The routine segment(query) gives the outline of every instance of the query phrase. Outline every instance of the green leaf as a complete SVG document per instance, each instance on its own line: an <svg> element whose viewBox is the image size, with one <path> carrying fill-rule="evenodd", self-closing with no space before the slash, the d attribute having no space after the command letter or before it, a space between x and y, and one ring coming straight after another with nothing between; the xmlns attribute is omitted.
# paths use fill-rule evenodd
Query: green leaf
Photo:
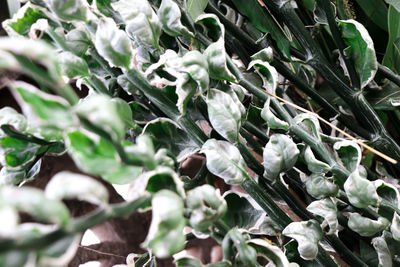
<svg viewBox="0 0 400 267"><path fill-rule="evenodd" d="M167 149L173 153L176 157L179 163L187 158L191 155L195 153L200 149L196 143L173 121L165 118L158 118L147 123L142 132L142 134L145 134L151 137L156 150L163 147ZM172 139L175 142L171 142Z"/></svg>
<svg viewBox="0 0 400 267"><path fill-rule="evenodd" d="M361 88L363 88L371 81L372 81L376 73L378 66L373 42L368 32L364 26L358 22L352 19L350 20L339 20L339 30L341 31L342 37L345 43L348 47L343 51L352 61L354 65L356 71L359 76L361 84Z"/></svg>
<svg viewBox="0 0 400 267"><path fill-rule="evenodd" d="M268 48L264 48L253 55L251 57L252 61L259 60L263 62L271 62L273 59L273 49L270 47L266 47Z"/></svg>
<svg viewBox="0 0 400 267"><path fill-rule="evenodd" d="M397 73L400 73L400 51L397 49L396 44L400 37L400 25L398 22L400 19L400 7L396 10L395 6L391 5L390 4L388 14L388 26L389 38L386 49L382 64Z"/></svg>
<svg viewBox="0 0 400 267"><path fill-rule="evenodd" d="M22 6L18 11L11 19L5 20L1 23L3 27L9 36L22 35L26 36L28 33L31 27L38 19L47 17L41 8L34 6L29 2Z"/></svg>
<svg viewBox="0 0 400 267"><path fill-rule="evenodd" d="M396 241L400 241L400 216L396 213L394 213L393 219L390 228L390 230L392 234L394 240L395 239Z"/></svg>
<svg viewBox="0 0 400 267"><path fill-rule="evenodd" d="M86 21L89 12L88 8L87 3L82 0L44 0L52 12L60 19L67 22L74 21Z"/></svg>
<svg viewBox="0 0 400 267"><path fill-rule="evenodd" d="M80 29L74 29L70 31L65 35L65 43L74 54L81 57L87 52L87 49L91 41L90 41L88 36L86 32L84 30Z"/></svg>
<svg viewBox="0 0 400 267"><path fill-rule="evenodd" d="M128 141L127 140L124 144L124 149L127 155L127 156L130 160L134 160L139 162L143 162L144 167L149 170L152 170L156 168L157 164L156 157L153 144L151 139L149 136L145 135L141 135L136 138L136 144L134 145Z"/></svg>
<svg viewBox="0 0 400 267"><path fill-rule="evenodd" d="M207 109L210 121L212 126L218 133L229 141L233 143L237 142L239 137L239 130L241 126L241 118L242 114L240 108L235 102L230 95L222 91L215 89L210 89L207 96Z"/></svg>
<svg viewBox="0 0 400 267"><path fill-rule="evenodd" d="M280 119L276 116L274 114L271 110L270 107L270 97L269 97L264 104L264 106L261 112L261 116L267 123L269 128L270 127L272 129L278 129L289 130L289 125L287 122Z"/></svg>
<svg viewBox="0 0 400 267"><path fill-rule="evenodd" d="M393 185L389 183L387 183L379 179L375 181L375 185L377 189L377 193L380 198L379 202L385 202L384 205L380 205L378 208L378 213L382 216L390 220L392 220L393 214L395 213L393 209L387 207L388 205L398 209L400 208L400 198L398 189Z"/></svg>
<svg viewBox="0 0 400 267"><path fill-rule="evenodd" d="M299 125L319 140L321 140L320 133L320 126L318 118L314 115L310 113L300 113L294 118L294 122Z"/></svg>
<svg viewBox="0 0 400 267"><path fill-rule="evenodd" d="M61 131L62 130L77 124L77 118L70 112L70 106L66 100L58 96L48 94L29 84L24 82L13 82L11 85L14 95L31 125L40 127L54 132L54 139L60 139Z"/></svg>
<svg viewBox="0 0 400 267"><path fill-rule="evenodd" d="M223 38L221 38L216 42L210 44L204 52L205 57L206 56L209 68L209 74L211 78L219 80L224 80L232 82L237 82L235 77L229 70L227 66L226 60L225 43Z"/></svg>
<svg viewBox="0 0 400 267"><path fill-rule="evenodd" d="M142 168L140 167L124 165L121 165L117 170L102 174L102 178L112 184L120 184L122 185L129 184L139 177L142 171Z"/></svg>
<svg viewBox="0 0 400 267"><path fill-rule="evenodd" d="M386 6L383 1L377 0L356 0L357 3L361 8L370 20L371 20L382 29L386 31L388 31L388 22L387 24L388 11Z"/></svg>
<svg viewBox="0 0 400 267"><path fill-rule="evenodd" d="M10 170L14 171L23 169L31 164L35 159L37 154L39 154L41 147L40 145L22 140L17 139L10 137L5 137L0 139L0 162L2 166L6 167Z"/></svg>
<svg viewBox="0 0 400 267"><path fill-rule="evenodd" d="M271 36L276 43L280 51L289 58L290 56L290 40L286 37L282 27L277 23L277 21L266 8L262 7L257 0L232 0L239 12L249 18L251 22L257 29L266 34L271 34Z"/></svg>
<svg viewBox="0 0 400 267"><path fill-rule="evenodd" d="M132 58L132 47L131 42L128 37L124 31L118 29L117 26L113 20L109 18L105 18L100 20L98 24L96 33L95 44L96 49L100 55L106 59L110 64L112 66L122 67L129 70Z"/></svg>
<svg viewBox="0 0 400 267"><path fill-rule="evenodd" d="M84 77L89 75L89 69L87 64L86 61L70 52L63 52L58 55L57 60L58 58L57 66L59 73L68 77L69 78L75 78Z"/></svg>
<svg viewBox="0 0 400 267"><path fill-rule="evenodd" d="M111 98L105 95L101 94L92 93L78 103L74 108L74 112L81 118L85 118L92 124L108 133L112 139L120 141L124 139L126 131L133 125L132 112L128 104L124 100L117 98Z"/></svg>
<svg viewBox="0 0 400 267"><path fill-rule="evenodd" d="M236 260L240 262L239 266L256 266L257 260L257 253L255 249L246 242L250 238L242 229L233 228L226 234L222 242L222 247L224 259L230 261ZM233 250L234 248L237 252L237 256Z"/></svg>
<svg viewBox="0 0 400 267"><path fill-rule="evenodd" d="M53 200L46 198L42 191L36 188L24 187L16 188L18 187L3 187L1 190L1 196L5 203L11 206L20 211L25 212L42 221L47 221L51 222L65 226L69 222L70 216L69 212L66 206L61 202L57 200Z"/></svg>
<svg viewBox="0 0 400 267"><path fill-rule="evenodd" d="M139 42L143 42L151 46L158 48L160 44L158 44L161 33L161 24L159 19L150 5L147 0L146 1L140 0L121 0L111 4L116 11L120 13L126 24L126 31L131 38L136 40Z"/></svg>
<svg viewBox="0 0 400 267"><path fill-rule="evenodd" d="M376 237L372 239L372 244L376 251L378 255L379 264L378 267L391 267L393 263L392 260L392 256L390 250L386 241L384 237Z"/></svg>
<svg viewBox="0 0 400 267"><path fill-rule="evenodd" d="M387 110L397 110L400 105L400 93L399 86L398 86L392 82L390 82L383 86L381 90L372 90L365 95L368 102L370 102L374 109Z"/></svg>
<svg viewBox="0 0 400 267"><path fill-rule="evenodd" d="M326 198L326 199L315 201L308 205L307 208L308 211L316 215L317 215L323 219L323 223L321 224L321 228L323 229L327 226L329 226L329 231L327 231L327 235L333 234L337 235L339 225L337 217L337 210L336 203L330 198Z"/></svg>
<svg viewBox="0 0 400 267"><path fill-rule="evenodd" d="M207 184L205 184L194 189L188 192L186 199L186 205L189 210L191 210L191 214L189 220L190 225L192 226L194 230L203 233L209 233L210 229L215 223L218 220L224 215L227 210L227 204L224 199L220 194L219 190Z"/></svg>
<svg viewBox="0 0 400 267"><path fill-rule="evenodd" d="M319 173L325 173L331 170L331 167L327 164L324 162L317 160L314 155L310 147L308 145L304 151L303 157L307 165L308 170L314 174Z"/></svg>
<svg viewBox="0 0 400 267"><path fill-rule="evenodd" d="M169 35L175 37L182 35L188 37L194 37L194 34L187 29L181 22L181 12L178 5L174 1L170 0L163 0L157 13L161 23L164 31Z"/></svg>
<svg viewBox="0 0 400 267"><path fill-rule="evenodd" d="M272 181L276 180L281 172L288 171L293 167L297 160L299 153L300 153L295 143L288 136L281 134L273 134L264 149L263 155L264 177Z"/></svg>
<svg viewBox="0 0 400 267"><path fill-rule="evenodd" d="M400 12L400 3L398 1L394 0L385 0L386 3L392 6L399 12Z"/></svg>
<svg viewBox="0 0 400 267"><path fill-rule="evenodd" d="M253 67L255 68L257 73L259 74L263 81L263 87L269 92L274 94L277 87L279 83L278 76L278 74L275 68L273 67L267 62L258 59L251 61L248 67L249 70Z"/></svg>
<svg viewBox="0 0 400 267"><path fill-rule="evenodd" d="M25 117L14 109L10 107L4 107L0 109L0 126L5 125L10 125L16 130L20 132L24 132L27 128L27 122ZM0 138L4 136L5 136L5 134L0 128Z"/></svg>
<svg viewBox="0 0 400 267"><path fill-rule="evenodd" d="M382 217L380 217L376 220L374 220L364 217L357 213L349 213L348 227L352 230L361 235L362 236L372 236L380 232L390 225L390 222L386 219Z"/></svg>
<svg viewBox="0 0 400 267"><path fill-rule="evenodd" d="M188 12L190 16L193 20L196 20L199 15L202 14L206 7L208 3L208 0L186 0L186 7Z"/></svg>
<svg viewBox="0 0 400 267"><path fill-rule="evenodd" d="M241 194L231 191L229 191L224 194L224 198L228 206L227 211L223 218L224 222L233 228L237 226L242 229L246 229L250 234L259 235L264 235L275 236L280 229L270 221L269 217L266 217L266 213L251 200L248 195Z"/></svg>
<svg viewBox="0 0 400 267"><path fill-rule="evenodd" d="M14 170L14 168L11 168L7 166L4 166L0 171L0 185L17 185L24 181L28 181L33 179L39 174L41 167L41 160L40 158L31 168L31 163L27 164L26 169L23 169L26 167L24 166L21 168L16 168L19 170Z"/></svg>
<svg viewBox="0 0 400 267"><path fill-rule="evenodd" d="M344 185L344 189L348 198L350 203L356 207L361 208L365 208L371 205L375 206L378 205L379 197L376 190L377 189L375 184L361 175L361 173L357 170L350 174L350 175L347 179Z"/></svg>
<svg viewBox="0 0 400 267"><path fill-rule="evenodd" d="M59 200L66 199L75 199L88 202L96 205L103 206L107 206L109 197L107 189L99 182L92 178L87 176L66 171L62 171L53 176L49 183L46 185L45 194L49 199L55 199Z"/></svg>
<svg viewBox="0 0 400 267"><path fill-rule="evenodd" d="M154 254L156 256L160 258L166 258L180 251L184 248L185 238L183 231L185 224L185 220L183 216L183 201L177 194L167 190L161 190L154 195L152 199L152 221L150 227L149 232L143 245L151 250Z"/></svg>
<svg viewBox="0 0 400 267"><path fill-rule="evenodd" d="M220 22L219 18L214 14L210 14L206 13L208 14L203 14L198 17L195 21L195 23L200 25L203 29L205 33L211 40L216 41L222 38L225 38L225 29L224 25Z"/></svg>
<svg viewBox="0 0 400 267"><path fill-rule="evenodd" d="M72 261L79 246L83 235L79 234L74 234L68 235L56 241L50 245L40 250L38 259L37 260L37 266L63 266L68 265L70 261Z"/></svg>
<svg viewBox="0 0 400 267"><path fill-rule="evenodd" d="M157 169L143 173L135 182L134 186L129 192L129 199L136 199L144 195L148 195L149 193L154 194L160 191L164 190L168 190L177 194L182 197L186 194L183 187L183 183L180 179L178 175L169 167L159 166Z"/></svg>
<svg viewBox="0 0 400 267"><path fill-rule="evenodd" d="M296 222L292 222L283 230L282 234L286 236L290 237L296 240L298 244L298 251L301 257L306 260L311 260L315 259L318 253L318 243L322 238L323 234L318 222L314 220L308 220L310 221Z"/></svg>
<svg viewBox="0 0 400 267"><path fill-rule="evenodd" d="M94 175L104 175L108 173L111 173L119 169L120 165L118 157L114 147L104 139L90 133L80 130L75 130L67 134L66 143L69 155L71 156L75 163L81 170Z"/></svg>
<svg viewBox="0 0 400 267"><path fill-rule="evenodd" d="M338 155L344 166L348 171L353 172L357 170L361 162L362 156L361 150L359 146L355 142L345 140L347 141L344 141L336 142L333 147L337 152Z"/></svg>
<svg viewBox="0 0 400 267"><path fill-rule="evenodd" d="M252 239L248 241L249 245L256 249L257 253L257 256L260 256L265 258L269 261L273 262L273 264L277 267L289 267L289 262L282 250L277 246L273 245L265 240L263 239Z"/></svg>
<svg viewBox="0 0 400 267"><path fill-rule="evenodd" d="M251 179L248 175L245 168L245 163L239 151L236 147L225 141L220 141L213 139L208 139L204 144L202 148L201 152L206 154L207 162L207 168L211 173L224 179L226 184L241 184L246 179Z"/></svg>
<svg viewBox="0 0 400 267"><path fill-rule="evenodd" d="M330 181L323 174L319 173L315 173L307 177L302 181L305 183L307 192L312 196L317 199L320 199L325 198L331 196L336 196L338 192L339 188L337 185Z"/></svg>

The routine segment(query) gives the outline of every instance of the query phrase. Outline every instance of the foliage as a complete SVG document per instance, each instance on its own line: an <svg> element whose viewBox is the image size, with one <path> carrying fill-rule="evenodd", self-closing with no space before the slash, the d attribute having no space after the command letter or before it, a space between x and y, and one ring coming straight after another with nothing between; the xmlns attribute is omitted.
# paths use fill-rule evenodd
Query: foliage
<svg viewBox="0 0 400 267"><path fill-rule="evenodd" d="M220 262L205 266L337 266L340 260L351 266L395 266L399 264L400 220L399 179L400 161L399 130L400 42L400 5L395 1L368 0L349 6L348 1L312 0L297 1L133 0L106 1L66 0L30 0L12 17L2 23L10 37L0 38L0 69L24 74L32 82L10 81L8 87L21 108L22 114L10 107L0 108L0 215L0 266L38 265L65 266L72 258L83 232L109 219L126 217L134 212L152 209L152 221L142 248L148 251L128 266L151 266L160 259L168 258L182 251L190 238L212 237L220 246L223 254ZM43 190L26 186L29 181L40 178L40 166L47 156L60 156L67 153L85 175L65 171L55 174ZM77 218L72 216L64 201L70 199L88 202L96 206L96 210ZM196 154L203 154L206 161L194 178L182 175L184 162ZM112 205L106 185L129 185L129 192L122 203ZM204 266L198 258L182 257L175 260L176 266ZM221 179L234 190L224 192L215 179ZM78 98L77 88L87 88L88 95ZM21 222L21 213L30 215L34 222ZM290 216L282 209L284 205L291 209ZM51 253L51 247L57 247L57 253ZM246 193L235 190L239 185Z"/></svg>

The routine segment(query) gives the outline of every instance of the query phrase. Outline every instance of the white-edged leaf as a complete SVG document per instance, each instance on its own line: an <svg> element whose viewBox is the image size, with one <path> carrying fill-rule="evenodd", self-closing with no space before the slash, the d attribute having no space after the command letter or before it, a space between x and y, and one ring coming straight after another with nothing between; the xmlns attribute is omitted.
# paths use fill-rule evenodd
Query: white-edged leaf
<svg viewBox="0 0 400 267"><path fill-rule="evenodd" d="M229 141L233 143L237 142L239 137L239 130L241 126L241 118L242 114L240 108L235 102L230 95L222 91L215 89L210 89L207 96L207 108L210 121L213 127L218 133Z"/></svg>
<svg viewBox="0 0 400 267"><path fill-rule="evenodd" d="M344 166L348 171L353 172L358 169L359 164L360 165L362 157L361 149L360 149L359 145L352 141L343 140L345 141L340 141L335 143L333 147L336 151Z"/></svg>
<svg viewBox="0 0 400 267"><path fill-rule="evenodd" d="M171 120L166 118L158 118L147 123L143 129L142 134L145 134L151 137L156 150L162 147L167 149L173 153L177 157L177 161L181 162L199 150L200 148L187 134L187 133L182 130L178 124ZM172 139L175 142L171 142Z"/></svg>
<svg viewBox="0 0 400 267"><path fill-rule="evenodd" d="M383 230L390 225L389 221L383 217L379 217L377 220L373 220L369 218L361 216L360 214L356 213L349 213L348 227L352 230L361 235L362 236L372 236Z"/></svg>
<svg viewBox="0 0 400 267"><path fill-rule="evenodd" d="M260 60L264 62L271 62L273 59L273 51L271 47L267 47L269 48L265 48L252 55L251 58L253 60Z"/></svg>
<svg viewBox="0 0 400 267"><path fill-rule="evenodd" d="M189 14L192 19L195 20L199 15L203 13L203 12L206 7L209 0L186 0L186 6Z"/></svg>
<svg viewBox="0 0 400 267"><path fill-rule="evenodd" d="M365 208L371 205L376 206L379 201L379 197L377 193L376 186L374 182L370 181L361 175L361 173L357 170L350 174L346 181L344 185L344 189L348 198L350 203L356 207L361 208Z"/></svg>
<svg viewBox="0 0 400 267"><path fill-rule="evenodd" d="M52 222L58 224L62 225L66 225L70 220L70 216L69 211L65 205L60 201L47 198L41 190L35 188L27 187L20 187L20 188L8 186L1 189L1 197L6 205L9 205L19 211L28 213L39 220Z"/></svg>
<svg viewBox="0 0 400 267"><path fill-rule="evenodd" d="M276 116L274 114L271 110L270 107L270 100L271 102L270 96L265 102L264 106L261 112L261 116L267 123L269 128L270 127L272 129L280 129L287 130L289 129L289 125L287 122L280 119Z"/></svg>
<svg viewBox="0 0 400 267"><path fill-rule="evenodd" d="M279 247L268 242L266 240L257 238L258 239L252 239L248 241L249 245L256 249L257 255L257 256L266 258L268 260L272 262L277 267L288 267L291 265L290 264L284 253Z"/></svg>
<svg viewBox="0 0 400 267"><path fill-rule="evenodd" d="M259 74L263 81L263 87L271 93L275 94L275 89L276 89L279 83L277 70L267 62L257 59L252 61L248 64L248 69L255 68L257 73Z"/></svg>
<svg viewBox="0 0 400 267"><path fill-rule="evenodd" d="M321 228L323 229L327 226L329 226L329 231L327 231L327 235L333 234L337 234L339 225L337 217L337 209L336 204L331 198L328 198L316 201L315 201L310 204L307 206L307 210L312 213L319 216L323 219L323 223L321 224Z"/></svg>
<svg viewBox="0 0 400 267"><path fill-rule="evenodd" d="M11 125L14 129L18 131L23 132L26 130L27 126L27 121L25 117L14 109L10 107L4 107L0 109L0 126L5 125ZM4 132L0 129L0 138L4 136Z"/></svg>
<svg viewBox="0 0 400 267"><path fill-rule="evenodd" d="M43 132L41 134L46 135L47 130L49 133L49 138L53 137L56 140L60 139L63 130L75 125L77 125L78 119L71 113L70 106L66 100L61 97L49 94L42 91L30 84L18 81L10 84L10 86L14 95L21 107L25 116L31 125L42 128Z"/></svg>
<svg viewBox="0 0 400 267"><path fill-rule="evenodd" d="M86 21L89 11L88 6L86 1L80 0L44 0L52 12L60 19L68 22L73 21Z"/></svg>
<svg viewBox="0 0 400 267"><path fill-rule="evenodd" d="M329 171L330 171L331 168L327 163L317 160L314 155L310 147L308 145L304 151L303 157L307 165L308 170L313 173L325 173Z"/></svg>
<svg viewBox="0 0 400 267"><path fill-rule="evenodd" d="M331 181L321 173L315 173L302 179L306 186L306 189L308 193L312 196L317 199L320 199L325 198L331 196L336 196L338 192L339 188L338 186Z"/></svg>
<svg viewBox="0 0 400 267"><path fill-rule="evenodd" d="M318 253L318 243L322 238L323 234L318 222L314 220L308 220L310 221L296 222L292 222L283 230L282 234L286 236L290 237L296 240L298 244L298 251L301 257L306 260L311 260L315 259Z"/></svg>
<svg viewBox="0 0 400 267"><path fill-rule="evenodd" d="M47 185L45 191L45 195L50 199L55 199L59 200L66 199L75 199L89 202L97 205L104 206L108 205L108 201L109 197L107 189L99 182L92 178L81 174L74 173L67 171L62 171L53 176L49 183Z"/></svg>
<svg viewBox="0 0 400 267"><path fill-rule="evenodd" d="M57 63L57 67L60 74L63 75L67 76L69 78L75 78L84 77L89 75L89 70L86 61L72 53L67 51L64 51L59 54L57 58L58 59Z"/></svg>
<svg viewBox="0 0 400 267"><path fill-rule="evenodd" d="M189 222L193 229L202 233L208 233L210 227L214 225L216 221L220 219L224 215L227 210L227 204L224 198L220 194L219 190L207 184L205 184L194 189L188 192L186 199L186 205L191 212Z"/></svg>
<svg viewBox="0 0 400 267"><path fill-rule="evenodd" d="M163 29L168 35L176 37L180 35L194 37L194 34L187 29L181 22L181 12L178 5L174 1L170 0L163 0L157 13L158 16L162 25Z"/></svg>
<svg viewBox="0 0 400 267"><path fill-rule="evenodd" d="M372 239L372 244L376 251L378 255L378 259L379 263L378 267L392 267L393 264L391 252L385 239L382 235L381 237L376 237Z"/></svg>
<svg viewBox="0 0 400 267"><path fill-rule="evenodd" d="M207 162L207 168L211 173L224 179L227 184L241 184L246 179L248 179L248 175L245 169L245 163L238 149L234 146L228 142L224 141L219 141L215 139L208 139L204 144L201 151L206 154Z"/></svg>
<svg viewBox="0 0 400 267"><path fill-rule="evenodd" d="M400 241L400 216L396 213L394 213L393 219L390 228L390 230L392 234L394 240L395 239L396 241Z"/></svg>
<svg viewBox="0 0 400 267"><path fill-rule="evenodd" d="M129 69L132 59L132 51L133 53L131 42L125 32L119 29L113 19L108 18L104 18L99 21L97 28L95 40L95 46L98 53L108 61L111 66L122 67L126 69Z"/></svg>
<svg viewBox="0 0 400 267"><path fill-rule="evenodd" d="M279 175L282 172L290 170L296 162L300 152L295 144L290 137L282 134L273 134L264 149L263 155L264 177L272 181L274 181Z"/></svg>
<svg viewBox="0 0 400 267"><path fill-rule="evenodd" d="M299 124L308 132L313 135L320 140L321 140L320 133L320 126L318 118L314 115L310 113L301 113L294 118L294 122L297 124Z"/></svg>
<svg viewBox="0 0 400 267"><path fill-rule="evenodd" d="M168 190L161 190L154 195L152 199L152 220L148 234L143 244L144 246L148 248L159 258L166 258L180 251L184 248L185 238L183 231L185 224L185 219L183 216L184 207L183 202L180 196L173 192Z"/></svg>
<svg viewBox="0 0 400 267"><path fill-rule="evenodd" d="M365 27L360 23L352 19L348 20L339 20L339 29L341 32L342 37L347 47L343 52L350 58L353 63L360 80L361 88L364 88L369 82L373 80L378 68L378 64L374 47L373 41Z"/></svg>
<svg viewBox="0 0 400 267"><path fill-rule="evenodd" d="M103 175L117 170L120 166L119 158L115 149L109 142L98 136L82 130L76 130L68 133L66 137L66 144L69 154L80 169L90 174L97 175Z"/></svg>
<svg viewBox="0 0 400 267"><path fill-rule="evenodd" d="M127 129L133 125L132 112L128 104L124 100L117 98L111 98L107 95L92 93L85 98L80 100L80 101L73 109L78 116L86 119L91 123L102 129L110 135L115 140L123 140Z"/></svg>
<svg viewBox="0 0 400 267"><path fill-rule="evenodd" d="M111 5L116 11L120 13L126 24L126 31L129 36L139 42L143 42L151 46L158 48L160 44L158 44L161 33L161 24L159 19L150 5L147 0L122 0L112 3Z"/></svg>
<svg viewBox="0 0 400 267"><path fill-rule="evenodd" d="M206 56L209 68L209 74L211 78L219 80L224 80L232 82L237 82L236 78L230 71L227 66L226 57L227 55L225 51L225 43L223 38L219 38L217 42L210 44L204 52L205 57Z"/></svg>

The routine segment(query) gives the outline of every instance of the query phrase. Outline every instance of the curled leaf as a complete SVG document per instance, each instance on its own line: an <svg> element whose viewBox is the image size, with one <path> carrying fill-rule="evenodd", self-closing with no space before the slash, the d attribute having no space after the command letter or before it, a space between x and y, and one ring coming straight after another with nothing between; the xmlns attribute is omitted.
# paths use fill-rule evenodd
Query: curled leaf
<svg viewBox="0 0 400 267"><path fill-rule="evenodd" d="M55 174L47 185L45 191L45 195L50 199L55 199L59 200L66 199L76 199L86 201L98 205L108 205L108 198L109 198L107 189L99 182L94 179L87 176L66 171Z"/></svg>
<svg viewBox="0 0 400 267"><path fill-rule="evenodd" d="M362 236L372 236L380 232L390 225L390 222L386 219L384 217L380 217L376 220L374 220L364 217L357 213L350 213L349 216L348 226L349 228Z"/></svg>
<svg viewBox="0 0 400 267"><path fill-rule="evenodd" d="M195 230L200 232L207 233L210 227L213 226L216 221L224 215L227 210L227 204L220 194L219 190L209 185L204 185L191 190L188 194L186 200L187 207L191 210L191 215L189 220L191 225Z"/></svg>
<svg viewBox="0 0 400 267"><path fill-rule="evenodd" d="M96 49L102 57L103 57L113 66L122 67L129 70L132 58L132 49L131 42L125 32L119 29L113 19L105 18L101 19L97 27L95 45Z"/></svg>
<svg viewBox="0 0 400 267"><path fill-rule="evenodd" d="M248 179L248 175L245 168L245 163L238 149L234 146L228 142L224 141L220 141L213 139L208 139L204 144L201 151L206 154L207 162L207 168L211 173L224 179L227 184L240 184L246 179Z"/></svg>
<svg viewBox="0 0 400 267"><path fill-rule="evenodd" d="M207 96L207 107L210 121L214 129L225 138L229 141L233 143L237 142L239 137L239 130L241 126L241 118L242 114L240 108L235 102L230 95L222 91L215 89L210 89Z"/></svg>
<svg viewBox="0 0 400 267"><path fill-rule="evenodd" d="M331 198L326 198L326 199L315 201L311 203L311 204L307 206L307 210L316 215L320 216L323 220L321 227L323 229L327 226L329 226L329 230L327 233L328 235L333 234L337 234L339 225L337 217L337 208L335 202L330 199Z"/></svg>
<svg viewBox="0 0 400 267"><path fill-rule="evenodd" d="M298 251L301 257L306 260L311 260L315 259L318 253L318 243L322 238L323 234L318 222L314 220L308 220L310 221L298 222L292 222L283 230L282 234L286 236L290 237L296 240L298 244Z"/></svg>
<svg viewBox="0 0 400 267"><path fill-rule="evenodd" d="M295 143L288 136L281 134L273 134L264 149L263 155L264 177L270 180L274 181L278 177L281 172L290 170L296 162L299 154L300 153Z"/></svg>
<svg viewBox="0 0 400 267"><path fill-rule="evenodd" d="M161 23L164 31L168 34L172 36L176 37L180 35L193 37L195 35L187 29L181 22L181 13L178 5L174 1L170 0L163 0L157 13Z"/></svg>
<svg viewBox="0 0 400 267"><path fill-rule="evenodd" d="M352 60L361 83L361 88L364 88L369 82L373 80L378 68L378 64L374 47L373 41L365 27L360 23L354 20L350 19L351 20L339 20L339 28L341 32L343 40L348 47L343 52Z"/></svg>
<svg viewBox="0 0 400 267"><path fill-rule="evenodd" d="M361 173L357 170L350 174L350 175L347 179L344 185L344 189L348 198L350 203L356 207L361 208L365 208L370 205L377 206L379 199L376 189L376 185L372 182L368 180L364 177L362 177Z"/></svg>
<svg viewBox="0 0 400 267"><path fill-rule="evenodd" d="M162 258L170 257L173 254L178 252L184 248L185 238L183 231L185 224L185 219L183 216L183 200L175 193L168 190L161 190L154 195L152 199L152 220L148 234L143 244L147 248L151 249L155 256Z"/></svg>

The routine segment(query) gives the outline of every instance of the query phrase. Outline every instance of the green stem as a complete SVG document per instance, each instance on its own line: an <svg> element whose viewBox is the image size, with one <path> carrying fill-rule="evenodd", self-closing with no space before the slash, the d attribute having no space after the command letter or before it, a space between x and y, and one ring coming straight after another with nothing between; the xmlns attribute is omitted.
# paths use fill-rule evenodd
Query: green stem
<svg viewBox="0 0 400 267"><path fill-rule="evenodd" d="M8 125L1 125L1 128L3 131L5 133L10 137L20 140L26 141L28 142L37 144L42 145L53 145L60 142L52 142L44 140L45 139L38 138L30 134L23 134L15 131Z"/></svg>
<svg viewBox="0 0 400 267"><path fill-rule="evenodd" d="M12 250L22 250L34 248L38 250L52 244L56 241L70 235L85 231L85 230L111 219L121 217L128 216L139 209L149 205L152 196L143 196L133 201L120 203L111 205L106 209L98 209L82 217L73 220L64 228L59 228L41 236L31 235L29 236L11 240L4 239L0 241L0 253Z"/></svg>
<svg viewBox="0 0 400 267"><path fill-rule="evenodd" d="M354 88L358 91L361 87L360 84L360 80L357 74L356 73L354 66L351 62L349 58L345 55L344 51L347 46L346 46L344 42L337 26L332 8L331 2L328 0L320 0L316 2L321 5L327 18L329 26L330 29L335 43L339 50L339 52L344 61Z"/></svg>
<svg viewBox="0 0 400 267"><path fill-rule="evenodd" d="M389 80L393 82L400 87L400 76L391 71L390 69L385 66L378 64L378 73L379 73L383 76Z"/></svg>

